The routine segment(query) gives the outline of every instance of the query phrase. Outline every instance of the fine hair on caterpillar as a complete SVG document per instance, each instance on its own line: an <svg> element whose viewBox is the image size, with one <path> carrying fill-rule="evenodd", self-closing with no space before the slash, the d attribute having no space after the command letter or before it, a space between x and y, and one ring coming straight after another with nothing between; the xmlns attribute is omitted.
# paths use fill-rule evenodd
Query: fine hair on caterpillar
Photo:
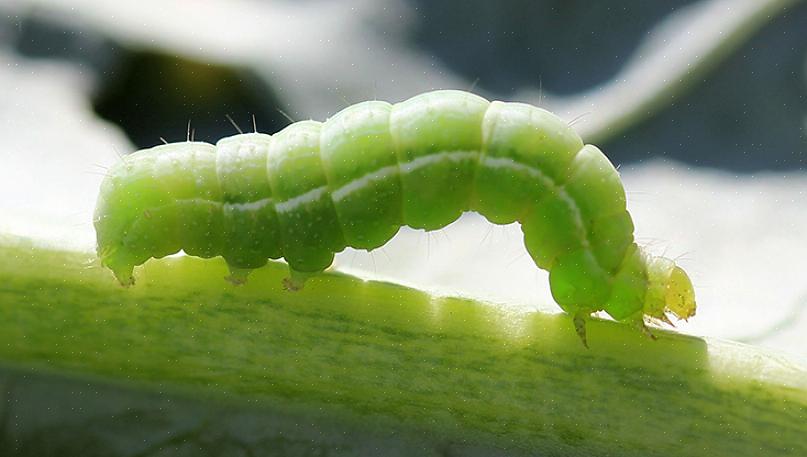
<svg viewBox="0 0 807 457"><path fill-rule="evenodd" d="M370 251L384 245L403 226L430 231L445 227L466 211L475 211L494 224L520 222L527 251L537 266L549 272L551 293L561 308L574 316L575 326L585 345L585 317L602 310L617 320L633 323L646 332L645 318L669 322L668 315L683 319L694 315L696 304L689 276L671 260L650 255L636 244L619 173L596 146L586 145L568 124L546 110L522 103L491 101L465 91L441 90L422 94L396 104L373 100L350 106L324 122L296 121L276 134L244 133L219 140L215 145L193 141L165 144L131 154L110 170L102 185L94 218L99 257L122 284L133 284L133 267L179 251L205 258L223 256L230 268L232 282L244 282L250 270L263 266L270 259L284 258L291 268L285 286L292 291L303 286L305 279L329 267L336 253L348 247Z"/></svg>

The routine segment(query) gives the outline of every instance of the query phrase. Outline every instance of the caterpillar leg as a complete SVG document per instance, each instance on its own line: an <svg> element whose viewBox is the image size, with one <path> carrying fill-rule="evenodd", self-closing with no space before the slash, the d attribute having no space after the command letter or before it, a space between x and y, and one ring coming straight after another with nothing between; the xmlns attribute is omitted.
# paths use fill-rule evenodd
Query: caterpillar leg
<svg viewBox="0 0 807 457"><path fill-rule="evenodd" d="M302 289L307 279L317 274L318 273L302 272L289 268L290 273L289 277L283 278L283 286L286 291L292 291L290 292L298 291Z"/></svg>
<svg viewBox="0 0 807 457"><path fill-rule="evenodd" d="M249 275L253 269L245 268L241 268L230 266L229 267L230 274L224 278L226 280L236 286L242 285L246 283Z"/></svg>
<svg viewBox="0 0 807 457"><path fill-rule="evenodd" d="M111 269L116 279L117 279L121 286L126 287L134 285L135 281L133 274L134 265L129 262L122 261L118 262L110 261L105 263L106 266ZM102 258L102 264L104 264L104 260Z"/></svg>
<svg viewBox="0 0 807 457"><path fill-rule="evenodd" d="M580 338L583 345L588 348L586 333L586 319L589 315L589 313L585 311L580 311L574 314L573 319L574 326L577 333Z"/></svg>
<svg viewBox="0 0 807 457"><path fill-rule="evenodd" d="M645 323L643 319L639 319L637 322L637 325L642 333L643 334L652 340L656 340L659 338L654 334L652 333L650 329Z"/></svg>
<svg viewBox="0 0 807 457"><path fill-rule="evenodd" d="M124 272L122 273L115 273L115 276L121 286L127 288L135 284L135 280L132 274Z"/></svg>

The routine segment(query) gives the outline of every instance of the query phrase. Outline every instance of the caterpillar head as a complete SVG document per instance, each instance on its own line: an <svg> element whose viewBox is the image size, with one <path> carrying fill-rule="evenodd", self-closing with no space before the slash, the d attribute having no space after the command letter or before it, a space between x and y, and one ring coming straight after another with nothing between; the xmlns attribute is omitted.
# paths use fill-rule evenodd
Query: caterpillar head
<svg viewBox="0 0 807 457"><path fill-rule="evenodd" d="M695 315L696 309L696 303L693 286L689 277L683 269L670 260L662 257L654 257L647 263L648 284L643 315L670 323L667 314L671 314L680 320L685 320Z"/></svg>
<svg viewBox="0 0 807 457"><path fill-rule="evenodd" d="M664 311L673 314L679 319L685 320L695 315L696 311L696 304L693 286L689 277L684 270L678 266L674 266L665 286L665 302Z"/></svg>

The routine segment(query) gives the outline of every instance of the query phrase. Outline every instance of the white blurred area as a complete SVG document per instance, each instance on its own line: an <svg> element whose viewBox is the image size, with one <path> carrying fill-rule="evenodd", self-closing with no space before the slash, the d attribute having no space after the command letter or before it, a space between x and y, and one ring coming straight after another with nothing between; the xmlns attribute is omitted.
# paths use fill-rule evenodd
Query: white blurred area
<svg viewBox="0 0 807 457"><path fill-rule="evenodd" d="M92 212L103 174L123 153L132 149L124 133L116 126L98 118L92 110L89 96L93 82L78 68L61 62L23 60L0 49L0 87L4 88L0 102L0 133L3 137L0 155L0 234L14 234L29 237L73 249L86 249L93 245Z"/></svg>
<svg viewBox="0 0 807 457"><path fill-rule="evenodd" d="M621 169L639 242L655 253L678 259L694 280L699 304L698 315L678 328L692 334L746 341L807 357L807 284L803 260L807 258L807 173L734 175L706 169L693 169L669 162L654 161ZM89 100L94 81L78 67L68 63L26 60L0 48L0 132L3 136L0 160L0 234L18 234L70 249L92 250L94 237L90 219L104 170L133 148L119 128L100 119L92 112ZM334 267L342 271L407 284L439 294L471 297L524 310L558 311L549 293L546 273L537 269L525 251L518 226L494 227L476 215L467 215L443 231L430 233L404 229L386 247L370 254L350 250L339 255ZM3 8L20 15L33 6L102 28L111 28L111 16L122 23L109 33L142 46L157 46L213 59L252 59L256 29L227 27L219 48L191 45L181 26L163 16L153 22L157 43L151 43L136 22L148 20L123 7L113 7L111 2L70 2L13 0ZM310 107L319 93L333 100L326 78L347 78L357 70L311 73L300 59L354 59L360 67L375 55L362 53L361 28L337 43L328 39L336 27L321 27L313 38L286 35L284 46L298 46L295 57L276 56L265 72L277 75L289 104L320 114L332 111L327 103L317 110ZM384 81L381 90L399 98L431 87L466 83L438 69L432 79L408 76L400 81ZM209 1L204 8L194 1L193 13L174 6L165 14L187 15L191 23L218 15L245 16L232 2ZM307 27L325 20L324 12L305 17L288 2L266 2L264 8L248 2L237 2L242 6L253 6L253 17L266 10L277 23L278 10ZM390 45L384 65L419 66L430 59ZM358 86L371 87L368 81L354 82L350 97L358 97ZM379 9L370 2L354 1L354 8ZM327 43L324 50L316 49L316 39ZM589 117L597 120L596 109Z"/></svg>

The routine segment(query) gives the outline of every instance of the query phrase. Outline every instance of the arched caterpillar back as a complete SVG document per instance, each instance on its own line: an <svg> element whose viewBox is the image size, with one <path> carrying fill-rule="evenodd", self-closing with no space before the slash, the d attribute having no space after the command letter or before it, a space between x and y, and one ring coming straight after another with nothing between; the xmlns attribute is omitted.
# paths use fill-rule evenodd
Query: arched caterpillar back
<svg viewBox="0 0 807 457"><path fill-rule="evenodd" d="M133 283L133 266L183 250L189 255L225 258L236 282L245 280L249 270L260 267L270 259L285 258L291 270L288 288L300 287L306 275L321 272L332 263L334 254L348 246L368 250L383 246L403 225L428 230L441 229L467 211L477 211L495 224L521 223L527 250L539 267L549 271L552 295L564 310L574 315L578 330L584 338L584 317L602 309L616 319L642 325L645 317L667 321L667 312L684 319L695 313L694 293L688 275L668 259L648 255L634 243L633 226L618 173L598 148L585 144L566 123L545 110L524 103L491 102L468 92L446 90L425 93L395 105L373 100L348 107L325 122L305 121L295 123L272 136L256 133L235 135L221 140L215 145L193 142L167 144L134 153L113 169L102 185L95 216L99 257L124 285Z"/></svg>

